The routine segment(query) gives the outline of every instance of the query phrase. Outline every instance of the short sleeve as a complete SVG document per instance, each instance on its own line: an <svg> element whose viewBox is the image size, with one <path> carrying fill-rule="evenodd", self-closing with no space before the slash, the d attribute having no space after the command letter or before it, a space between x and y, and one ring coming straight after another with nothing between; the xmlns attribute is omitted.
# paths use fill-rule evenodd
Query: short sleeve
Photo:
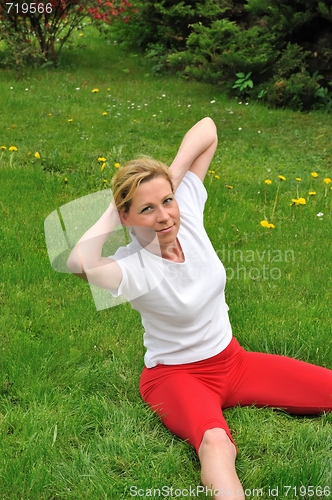
<svg viewBox="0 0 332 500"><path fill-rule="evenodd" d="M198 177L192 171L188 171L182 180L176 191L175 196L179 206L180 212L181 213L198 218L199 220L203 221L203 215L205 203L207 199L207 192L204 185Z"/></svg>
<svg viewBox="0 0 332 500"><path fill-rule="evenodd" d="M144 269L142 265L139 252L125 255L120 248L111 259L116 260L122 271L122 279L118 289L116 290L109 290L114 297L118 297L123 294L129 301L134 299L148 292L148 288L144 274Z"/></svg>
<svg viewBox="0 0 332 500"><path fill-rule="evenodd" d="M110 290L111 295L116 298L122 295L126 297L129 302L140 297L151 291L160 284L164 277L163 261L157 256L142 248L137 248L137 244L135 244L120 248L111 258L117 262L121 269L122 273L122 280L117 290Z"/></svg>

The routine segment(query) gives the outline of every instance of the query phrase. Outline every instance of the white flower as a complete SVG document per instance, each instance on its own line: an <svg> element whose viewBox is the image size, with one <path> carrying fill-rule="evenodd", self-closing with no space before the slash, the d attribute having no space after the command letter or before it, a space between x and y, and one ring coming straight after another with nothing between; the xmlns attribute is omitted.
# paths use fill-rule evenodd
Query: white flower
<svg viewBox="0 0 332 500"><path fill-rule="evenodd" d="M317 217L323 217L324 213L320 212L317 214Z"/></svg>
<svg viewBox="0 0 332 500"><path fill-rule="evenodd" d="M211 100L210 103L212 104L216 102L215 100Z"/></svg>
<svg viewBox="0 0 332 500"><path fill-rule="evenodd" d="M237 103L240 105L243 103L241 102Z"/></svg>
<svg viewBox="0 0 332 500"><path fill-rule="evenodd" d="M78 87L74 90L79 91L81 89Z"/></svg>
<svg viewBox="0 0 332 500"><path fill-rule="evenodd" d="M233 111L230 111L229 114L233 114Z"/></svg>
<svg viewBox="0 0 332 500"><path fill-rule="evenodd" d="M239 127L238 130L241 131L242 129L242 127Z"/></svg>
<svg viewBox="0 0 332 500"><path fill-rule="evenodd" d="M262 132L259 130L258 133L259 134Z"/></svg>
<svg viewBox="0 0 332 500"><path fill-rule="evenodd" d="M247 103L246 101L245 105L249 105L248 101Z"/></svg>
<svg viewBox="0 0 332 500"><path fill-rule="evenodd" d="M162 94L162 97L166 97L166 95L164 94Z"/></svg>
<svg viewBox="0 0 332 500"><path fill-rule="evenodd" d="M188 104L188 108L191 107L191 104Z"/></svg>

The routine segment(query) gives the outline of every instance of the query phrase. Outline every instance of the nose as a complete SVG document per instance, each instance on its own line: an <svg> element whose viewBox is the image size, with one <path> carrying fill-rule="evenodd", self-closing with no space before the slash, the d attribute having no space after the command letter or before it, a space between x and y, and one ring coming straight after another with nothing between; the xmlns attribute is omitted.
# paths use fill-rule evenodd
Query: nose
<svg viewBox="0 0 332 500"><path fill-rule="evenodd" d="M162 206L158 208L157 216L156 221L160 223L163 223L169 220L169 215L165 207Z"/></svg>

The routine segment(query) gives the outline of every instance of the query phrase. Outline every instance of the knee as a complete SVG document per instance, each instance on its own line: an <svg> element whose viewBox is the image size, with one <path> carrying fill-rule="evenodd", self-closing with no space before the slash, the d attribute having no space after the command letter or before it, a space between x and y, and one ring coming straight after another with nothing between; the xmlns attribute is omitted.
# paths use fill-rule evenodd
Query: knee
<svg viewBox="0 0 332 500"><path fill-rule="evenodd" d="M225 454L226 453L231 455L236 456L236 448L224 429L220 428L213 428L205 431L199 450L199 455L207 451L221 451Z"/></svg>

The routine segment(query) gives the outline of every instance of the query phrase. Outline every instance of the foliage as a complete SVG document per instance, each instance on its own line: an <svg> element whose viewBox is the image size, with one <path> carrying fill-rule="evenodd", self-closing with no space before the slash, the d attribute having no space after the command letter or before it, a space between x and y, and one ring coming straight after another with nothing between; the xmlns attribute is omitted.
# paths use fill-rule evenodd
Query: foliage
<svg viewBox="0 0 332 500"><path fill-rule="evenodd" d="M235 74L238 78L235 82L232 88L234 89L238 89L240 93L241 94L246 91L248 87L252 89L253 87L253 82L250 78L251 74L251 72L245 74L242 72Z"/></svg>
<svg viewBox="0 0 332 500"><path fill-rule="evenodd" d="M132 47L150 51L156 46L157 52L161 54L160 48L162 45L164 53L172 49L180 50L185 48L186 40L192 30L192 25L197 22L208 24L217 19L222 14L227 11L229 12L232 5L232 0L206 0L202 1L192 0L183 0L179 2L172 0L134 0L132 2L136 9L136 14L131 16L130 22L124 26L117 22L112 27L112 31L119 42Z"/></svg>
<svg viewBox="0 0 332 500"><path fill-rule="evenodd" d="M269 67L275 62L276 56L272 48L274 36L256 26L243 30L234 22L224 19L214 21L210 27L204 26L200 23L193 24L193 30L187 41L187 50L180 53L174 53L168 57L169 66L184 70L185 74L210 83L221 84L227 89L231 90L236 72L252 73L251 79L255 84L262 79L261 75L265 75Z"/></svg>
<svg viewBox="0 0 332 500"><path fill-rule="evenodd" d="M95 20L105 23L111 23L115 17L119 17L124 21L128 21L128 12L132 6L128 0L89 0L50 0L42 2L38 0L34 3L27 3L23 2L9 3L5 0L0 0L0 21L1 25L0 40L4 41L7 49L5 53L5 62L10 65L21 65L32 62L41 63L48 61L56 62L59 53L75 29L80 26L83 20L88 16Z"/></svg>
<svg viewBox="0 0 332 500"><path fill-rule="evenodd" d="M233 87L236 73L251 73L252 88L246 87L247 94L254 98L262 95L269 104L287 106L299 109L309 109L323 102L322 94L317 92L321 88L327 88L330 93L329 83L332 79L332 11L329 0L229 0L206 0L202 2L186 0L175 2L171 0L145 1L137 0L137 13L125 27L116 23L112 28L115 37L121 42L141 48L154 63L154 68L159 71L167 69L180 72L187 78L193 78L215 84L231 93L238 93L238 88ZM317 70L323 79L319 81L312 76Z"/></svg>
<svg viewBox="0 0 332 500"><path fill-rule="evenodd" d="M260 20L265 26L266 30L273 31L276 35L276 43L274 48L280 52L273 70L273 75L266 83L267 100L271 103L279 105L288 105L295 109L309 109L316 106L319 99L322 94L319 90L328 86L332 76L332 11L328 1L308 0L298 0L294 2L287 0L273 0L268 2L264 0L247 0L246 8L255 20Z"/></svg>

